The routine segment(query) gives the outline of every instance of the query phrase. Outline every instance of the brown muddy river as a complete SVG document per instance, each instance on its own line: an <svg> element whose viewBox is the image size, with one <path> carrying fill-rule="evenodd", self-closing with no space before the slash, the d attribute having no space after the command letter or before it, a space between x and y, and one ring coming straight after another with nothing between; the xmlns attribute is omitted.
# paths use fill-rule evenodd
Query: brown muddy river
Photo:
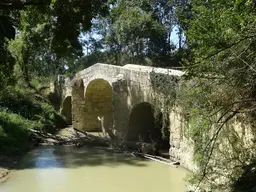
<svg viewBox="0 0 256 192"><path fill-rule="evenodd" d="M79 149L72 146L43 146L31 151L25 156L16 170L12 172L9 179L4 183L0 184L0 192L86 192L157 192L161 191L176 192L186 192L186 185L184 179L187 173L185 169L172 167L156 162L139 159L127 154L115 154L98 149L90 148L85 148Z"/></svg>

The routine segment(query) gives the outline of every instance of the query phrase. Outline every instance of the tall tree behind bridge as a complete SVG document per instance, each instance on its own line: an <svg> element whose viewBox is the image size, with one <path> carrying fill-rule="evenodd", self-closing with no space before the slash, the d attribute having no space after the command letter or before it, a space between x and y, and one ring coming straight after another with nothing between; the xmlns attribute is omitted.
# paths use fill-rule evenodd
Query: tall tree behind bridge
<svg viewBox="0 0 256 192"><path fill-rule="evenodd" d="M109 17L98 17L92 25L92 33L97 34L96 38L93 39L102 45L98 51L93 51L88 54L91 55L97 55L96 60L101 62L105 62L118 65L122 65L130 63L145 65L151 65L164 67L179 66L179 63L181 54L177 54L178 52L176 46L172 40L174 35L172 31L175 27L179 29L179 35L175 38L182 40L183 29L180 24L177 16L178 8L185 7L185 1L178 0L174 1L165 0L147 1L149 0L129 1L119 0L115 3L111 5ZM184 48L180 43L179 52ZM181 11L179 11L179 15L181 15Z"/></svg>

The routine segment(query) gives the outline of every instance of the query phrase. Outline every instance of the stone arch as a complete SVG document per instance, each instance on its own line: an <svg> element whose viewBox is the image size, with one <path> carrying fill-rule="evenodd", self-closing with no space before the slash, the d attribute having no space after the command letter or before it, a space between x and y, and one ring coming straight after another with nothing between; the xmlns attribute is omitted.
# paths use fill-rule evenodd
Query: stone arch
<svg viewBox="0 0 256 192"><path fill-rule="evenodd" d="M113 125L112 100L113 94L112 87L109 83L109 82L103 79L99 78L99 79L92 80L87 86L86 88L85 95L85 111L84 118L85 126L84 126L86 131L101 131L101 124L99 120L98 121L98 117L104 117L104 124L105 128L109 128Z"/></svg>
<svg viewBox="0 0 256 192"><path fill-rule="evenodd" d="M67 120L68 125L69 124L72 124L72 109L71 96L67 96L64 100L62 105L62 109L61 114L65 116Z"/></svg>
<svg viewBox="0 0 256 192"><path fill-rule="evenodd" d="M74 128L82 130L83 128L84 123L83 119L84 115L84 103L85 105L84 98L84 83L82 79L78 79L73 83L72 88L72 123Z"/></svg>
<svg viewBox="0 0 256 192"><path fill-rule="evenodd" d="M154 132L155 126L154 112L151 104L146 102L143 102L136 105L132 108L129 119L127 136L127 140L136 141L140 140L145 141L151 141Z"/></svg>

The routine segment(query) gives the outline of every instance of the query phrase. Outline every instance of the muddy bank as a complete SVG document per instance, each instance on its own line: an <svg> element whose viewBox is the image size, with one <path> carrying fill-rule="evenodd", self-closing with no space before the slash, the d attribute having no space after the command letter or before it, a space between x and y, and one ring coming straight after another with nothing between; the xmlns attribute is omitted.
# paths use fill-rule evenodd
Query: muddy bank
<svg viewBox="0 0 256 192"><path fill-rule="evenodd" d="M20 152L19 151L19 155L8 155L8 156L0 154L0 183L1 183L5 182L8 178L9 175L12 170L17 164L25 154L36 147L42 145L58 145L59 143L59 141L50 137L48 138L39 137L36 134L30 146L28 146L27 150ZM79 138L76 132L70 127L68 127L57 132L56 137L61 139L63 141L67 141L74 140ZM45 134L46 136L49 134Z"/></svg>
<svg viewBox="0 0 256 192"><path fill-rule="evenodd" d="M12 168L18 163L22 156L23 155L15 155L17 156L13 155L15 156L0 156L0 183L1 183L7 180L8 178L8 176Z"/></svg>
<svg viewBox="0 0 256 192"><path fill-rule="evenodd" d="M29 151L33 149L37 146L38 146L38 143L32 142L31 143L31 144L24 149L22 150L24 151L19 151L18 154L6 155L1 155L0 153L0 183L5 182L8 178L9 174L12 170L19 162L23 156L27 154Z"/></svg>
<svg viewBox="0 0 256 192"><path fill-rule="evenodd" d="M4 182L7 178L8 174L9 174L10 170L6 168L1 168L0 166L0 183Z"/></svg>

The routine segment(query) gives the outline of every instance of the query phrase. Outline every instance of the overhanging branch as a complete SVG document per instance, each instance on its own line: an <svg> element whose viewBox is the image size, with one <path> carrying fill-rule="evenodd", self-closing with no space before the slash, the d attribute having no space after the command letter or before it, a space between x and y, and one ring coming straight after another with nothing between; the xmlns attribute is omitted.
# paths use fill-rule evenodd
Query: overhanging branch
<svg viewBox="0 0 256 192"><path fill-rule="evenodd" d="M251 36L246 36L243 38L233 43L228 46L221 49L203 58L199 61L198 61L191 65L193 66L199 64L203 61L211 58L217 55L222 52L231 48L236 45L237 45L242 42L248 39L255 38L256 36L254 35L249 35Z"/></svg>
<svg viewBox="0 0 256 192"><path fill-rule="evenodd" d="M5 8L10 9L18 9L18 10L22 9L27 6L36 6L47 5L48 3L47 1L43 1L37 2L29 1L31 2L0 2L0 9L4 9L2 8L7 9Z"/></svg>
<svg viewBox="0 0 256 192"><path fill-rule="evenodd" d="M202 174L202 176L198 183L196 187L196 191L197 190L205 178L206 178L207 174L208 165L209 165L213 152L218 138L220 133L222 129L226 124L229 120L231 120L237 113L235 112L233 112L225 118L224 122L221 123L221 124L217 129L213 136L208 143L205 149L206 149L208 145L211 145L206 154L206 162L203 169ZM229 110L228 110L218 119L220 120L229 112L231 111Z"/></svg>

